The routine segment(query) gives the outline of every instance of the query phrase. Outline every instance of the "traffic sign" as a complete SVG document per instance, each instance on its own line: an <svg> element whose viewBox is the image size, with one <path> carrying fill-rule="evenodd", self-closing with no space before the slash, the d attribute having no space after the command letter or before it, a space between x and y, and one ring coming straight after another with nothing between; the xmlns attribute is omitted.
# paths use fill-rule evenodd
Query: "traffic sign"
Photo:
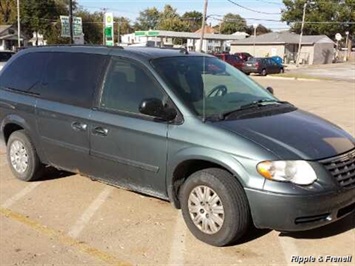
<svg viewBox="0 0 355 266"><path fill-rule="evenodd" d="M61 24L61 37L70 37L70 27L69 16L60 16ZM82 18L80 17L73 17L73 37L81 37L83 33L82 26Z"/></svg>

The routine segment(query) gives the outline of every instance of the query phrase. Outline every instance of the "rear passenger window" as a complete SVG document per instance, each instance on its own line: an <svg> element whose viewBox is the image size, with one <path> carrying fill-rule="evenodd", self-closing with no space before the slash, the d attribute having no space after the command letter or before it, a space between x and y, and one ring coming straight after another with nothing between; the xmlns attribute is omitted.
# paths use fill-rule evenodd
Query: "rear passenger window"
<svg viewBox="0 0 355 266"><path fill-rule="evenodd" d="M45 62L48 57L48 53L29 53L21 56L11 63L8 67L4 69L0 79L0 86L26 92L34 90L39 85Z"/></svg>
<svg viewBox="0 0 355 266"><path fill-rule="evenodd" d="M46 73L43 79L43 84L41 88L41 96L46 99L83 107L90 107L92 104L94 93L105 67L106 57L102 55L79 53L67 53L58 52L52 53L51 57L46 67Z"/></svg>
<svg viewBox="0 0 355 266"><path fill-rule="evenodd" d="M144 99L151 98L156 98L163 101L164 95L157 82L142 67L135 63L126 61L121 59L113 59L106 78L100 104L101 108L113 110L122 111L133 113L139 113L139 105Z"/></svg>

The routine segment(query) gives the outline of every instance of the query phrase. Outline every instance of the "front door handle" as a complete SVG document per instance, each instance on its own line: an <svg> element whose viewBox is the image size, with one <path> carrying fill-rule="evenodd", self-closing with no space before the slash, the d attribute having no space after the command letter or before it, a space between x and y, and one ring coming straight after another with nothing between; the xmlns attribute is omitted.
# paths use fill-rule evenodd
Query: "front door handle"
<svg viewBox="0 0 355 266"><path fill-rule="evenodd" d="M87 124L78 122L73 122L71 125L72 128L77 131L85 131L87 128Z"/></svg>
<svg viewBox="0 0 355 266"><path fill-rule="evenodd" d="M97 135L103 136L107 136L108 132L108 129L101 127L96 127L93 129L93 133Z"/></svg>

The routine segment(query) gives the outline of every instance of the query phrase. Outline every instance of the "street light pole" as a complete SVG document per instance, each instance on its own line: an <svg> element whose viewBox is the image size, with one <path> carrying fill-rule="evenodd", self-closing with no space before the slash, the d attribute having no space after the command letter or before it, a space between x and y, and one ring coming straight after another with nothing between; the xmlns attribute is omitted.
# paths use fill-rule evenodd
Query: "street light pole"
<svg viewBox="0 0 355 266"><path fill-rule="evenodd" d="M18 47L22 46L21 45L21 34L20 30L21 32L20 21L20 0L17 0L17 20L18 24L17 22L18 30L17 29L18 33Z"/></svg>
<svg viewBox="0 0 355 266"><path fill-rule="evenodd" d="M254 35L253 50L253 55L255 58L255 48L256 36L256 32L258 25L259 24L253 24L254 31Z"/></svg>
<svg viewBox="0 0 355 266"><path fill-rule="evenodd" d="M199 48L199 52L203 51L202 50L202 46L204 37L205 26L206 22L206 17L208 4L208 0L205 0L204 5L203 15L202 22L202 26L200 40Z"/></svg>

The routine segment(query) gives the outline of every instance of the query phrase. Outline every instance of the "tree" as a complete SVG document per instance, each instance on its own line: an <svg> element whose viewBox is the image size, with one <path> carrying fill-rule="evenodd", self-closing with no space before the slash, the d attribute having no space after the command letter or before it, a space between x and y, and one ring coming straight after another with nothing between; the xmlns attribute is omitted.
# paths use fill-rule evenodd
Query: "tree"
<svg viewBox="0 0 355 266"><path fill-rule="evenodd" d="M16 21L17 17L16 19L17 10L16 1L10 0L0 0L0 24L12 24Z"/></svg>
<svg viewBox="0 0 355 266"><path fill-rule="evenodd" d="M203 15L201 12L195 11L191 11L189 12L185 12L181 18L181 19L187 23L190 32L194 32L201 28L202 23Z"/></svg>
<svg viewBox="0 0 355 266"><path fill-rule="evenodd" d="M256 29L256 35L261 35L267 33L272 32L272 30L268 28L261 24L259 24ZM247 28L246 33L250 34L248 35L253 35L254 33L254 25L253 27L252 25Z"/></svg>
<svg viewBox="0 0 355 266"><path fill-rule="evenodd" d="M144 30L155 29L159 21L160 12L154 7L152 8L148 8L140 12L140 13L134 25L134 29L137 30Z"/></svg>
<svg viewBox="0 0 355 266"><path fill-rule="evenodd" d="M350 23L355 21L355 0L334 0L332 1L316 0L315 1L309 2L306 7L305 21L303 33L307 35L313 35L324 34L334 39L335 34L339 32L343 35L346 30L354 34L355 30L355 25ZM297 33L300 33L304 5L307 0L283 0L285 7L282 11L282 21L284 21L291 26L291 30Z"/></svg>
<svg viewBox="0 0 355 266"><path fill-rule="evenodd" d="M163 30L174 31L187 31L188 29L188 24L181 20L180 16L179 15L174 8L170 5L165 5L164 10L160 13L159 17L159 21L157 25L157 29Z"/></svg>
<svg viewBox="0 0 355 266"><path fill-rule="evenodd" d="M29 36L31 36L33 32L41 33L45 35L49 33L52 27L53 22L54 24L58 17L58 14L54 0L21 0L21 22L23 31Z"/></svg>
<svg viewBox="0 0 355 266"><path fill-rule="evenodd" d="M51 23L50 27L51 28L46 31L45 36L48 44L68 44L71 40L67 37L61 37L61 26L60 15L65 15L66 17L69 13L69 0L54 0L56 11L56 15L53 22ZM77 11L77 1L73 0L73 11Z"/></svg>
<svg viewBox="0 0 355 266"><path fill-rule="evenodd" d="M228 13L223 17L223 21L221 23L220 30L221 28L220 33L225 34L232 34L238 31L244 32L246 31L248 27L247 28L246 20L239 15L237 14Z"/></svg>
<svg viewBox="0 0 355 266"><path fill-rule="evenodd" d="M128 34L134 32L134 30L131 24L131 22L128 18L122 17L115 17L115 22L116 20L118 22L117 31L116 30L117 36L120 36L125 34ZM119 44L121 41L122 40L118 40Z"/></svg>

